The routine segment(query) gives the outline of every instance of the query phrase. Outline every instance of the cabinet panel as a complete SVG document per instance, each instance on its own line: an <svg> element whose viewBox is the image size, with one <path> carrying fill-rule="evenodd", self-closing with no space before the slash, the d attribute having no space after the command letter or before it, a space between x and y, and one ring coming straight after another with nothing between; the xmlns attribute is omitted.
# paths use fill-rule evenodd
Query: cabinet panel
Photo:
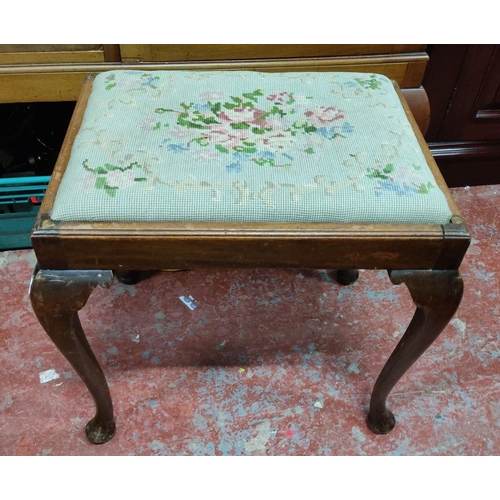
<svg viewBox="0 0 500 500"><path fill-rule="evenodd" d="M46 64L68 63L105 62L105 52L103 44L0 44L0 65Z"/></svg>
<svg viewBox="0 0 500 500"><path fill-rule="evenodd" d="M449 186L500 184L500 45L484 45L434 45L429 47L430 58L423 84L428 93L431 107L431 124L426 137L432 152Z"/></svg>
<svg viewBox="0 0 500 500"><path fill-rule="evenodd" d="M448 107L448 111L443 120L437 139L441 141L478 141L499 140L500 136L500 45L471 45L467 52Z"/></svg>
<svg viewBox="0 0 500 500"><path fill-rule="evenodd" d="M270 45L256 44L121 44L121 53L123 62L146 62L236 60L269 59L318 57L332 57L361 56L383 54L397 54L425 52L425 45L409 44L380 44L368 45L356 44L352 45L342 44L333 45L293 44L274 44Z"/></svg>

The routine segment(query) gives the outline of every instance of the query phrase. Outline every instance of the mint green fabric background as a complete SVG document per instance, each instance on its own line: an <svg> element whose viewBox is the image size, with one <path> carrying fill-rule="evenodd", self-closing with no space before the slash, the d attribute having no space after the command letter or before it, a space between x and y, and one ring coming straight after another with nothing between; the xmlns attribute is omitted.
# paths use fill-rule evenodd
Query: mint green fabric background
<svg viewBox="0 0 500 500"><path fill-rule="evenodd" d="M402 223L447 223L452 216L445 197L435 182L390 80L383 76L360 73L295 73L159 71L116 71L102 73L96 77L81 128L75 140L68 166L55 200L52 219L64 221L240 221Z"/></svg>

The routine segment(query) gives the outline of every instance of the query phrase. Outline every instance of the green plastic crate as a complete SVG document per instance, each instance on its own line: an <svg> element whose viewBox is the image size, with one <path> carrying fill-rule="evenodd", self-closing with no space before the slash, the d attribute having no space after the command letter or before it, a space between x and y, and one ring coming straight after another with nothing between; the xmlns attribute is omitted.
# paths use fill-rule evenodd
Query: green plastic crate
<svg viewBox="0 0 500 500"><path fill-rule="evenodd" d="M38 177L21 177L0 179L0 250L7 250L31 248L30 234L39 209L39 205L45 193L50 177L51 176L42 176Z"/></svg>

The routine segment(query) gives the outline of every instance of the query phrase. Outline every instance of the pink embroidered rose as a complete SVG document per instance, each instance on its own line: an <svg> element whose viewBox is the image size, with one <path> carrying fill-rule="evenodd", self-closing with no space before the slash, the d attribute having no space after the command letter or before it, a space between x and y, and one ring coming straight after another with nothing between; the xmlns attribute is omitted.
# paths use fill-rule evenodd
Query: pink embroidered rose
<svg viewBox="0 0 500 500"><path fill-rule="evenodd" d="M256 109L245 107L238 107L230 110L226 110L218 113L218 117L223 121L231 123L242 123L244 122L249 124L252 123L262 124L264 122L261 118L265 113L264 111Z"/></svg>
<svg viewBox="0 0 500 500"><path fill-rule="evenodd" d="M267 98L268 100L273 102L276 103L285 103L290 100L292 99L292 97L289 93L285 92L279 92L281 93L270 94Z"/></svg>
<svg viewBox="0 0 500 500"><path fill-rule="evenodd" d="M257 140L260 144L263 149L268 150L290 150L294 143L294 139L291 135L281 132L268 134L260 139Z"/></svg>
<svg viewBox="0 0 500 500"><path fill-rule="evenodd" d="M221 145L228 148L233 147L240 144L248 135L245 130L238 129L236 130L229 130L221 126L214 126L207 129L203 135L203 138L207 139L209 142Z"/></svg>
<svg viewBox="0 0 500 500"><path fill-rule="evenodd" d="M321 106L314 109L306 111L305 114L309 119L312 124L317 127L326 127L331 126L332 122L341 119L345 118L341 111L334 107L325 107Z"/></svg>

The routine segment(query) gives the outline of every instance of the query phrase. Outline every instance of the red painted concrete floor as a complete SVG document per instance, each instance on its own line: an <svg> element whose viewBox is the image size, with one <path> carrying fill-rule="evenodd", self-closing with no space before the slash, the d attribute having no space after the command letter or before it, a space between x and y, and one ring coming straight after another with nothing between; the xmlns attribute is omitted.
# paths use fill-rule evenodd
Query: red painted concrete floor
<svg viewBox="0 0 500 500"><path fill-rule="evenodd" d="M465 283L465 295L455 318L435 343L396 386L388 402L398 421L394 432L384 436L374 435L364 425L371 389L385 361L405 329L415 309L405 286L392 286L385 271L363 270L357 283L345 288L333 282L325 271L287 270L202 270L158 274L149 280L130 287L115 282L109 290L97 289L79 316L110 384L116 412L117 433L110 443L95 446L87 442L83 427L93 415L93 402L82 382L47 337L32 312L27 292L34 261L32 250L0 252L0 455L500 455L500 307L498 300L500 229L498 218L500 185L452 190L474 239L461 269ZM191 311L178 297L193 296L198 307ZM58 378L43 382L48 371Z"/></svg>

